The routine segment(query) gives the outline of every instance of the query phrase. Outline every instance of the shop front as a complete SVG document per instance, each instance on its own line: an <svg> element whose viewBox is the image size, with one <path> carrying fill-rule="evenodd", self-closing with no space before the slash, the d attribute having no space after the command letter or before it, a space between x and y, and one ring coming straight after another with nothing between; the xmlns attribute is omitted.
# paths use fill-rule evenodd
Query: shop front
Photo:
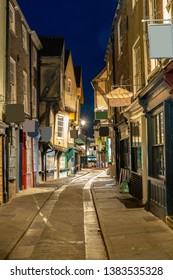
<svg viewBox="0 0 173 280"><path fill-rule="evenodd" d="M168 216L173 216L173 174L172 170L173 140L172 136L173 126L173 106L171 98L170 99L169 89L163 78L163 71L146 87L140 98L142 104L144 109L147 120L148 138L148 158L147 156L148 164L148 195L147 208L158 217L163 220Z"/></svg>
<svg viewBox="0 0 173 280"><path fill-rule="evenodd" d="M118 162L117 162L119 174L119 183L120 183L124 180L126 180L129 184L130 182L130 160L130 140L129 127L125 119L124 119L117 125L119 133L119 143L118 152L119 150L118 158Z"/></svg>

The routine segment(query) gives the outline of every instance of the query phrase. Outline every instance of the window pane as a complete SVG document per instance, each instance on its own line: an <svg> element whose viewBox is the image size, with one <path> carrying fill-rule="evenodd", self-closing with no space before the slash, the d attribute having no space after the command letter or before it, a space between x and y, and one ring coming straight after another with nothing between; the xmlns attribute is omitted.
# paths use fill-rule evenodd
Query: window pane
<svg viewBox="0 0 173 280"><path fill-rule="evenodd" d="M161 112L159 113L153 117L153 125L154 135L152 151L152 175L156 177L165 175L165 170L164 151L164 123L163 119L164 117L163 112Z"/></svg>
<svg viewBox="0 0 173 280"><path fill-rule="evenodd" d="M163 145L164 141L164 133L163 120L163 112L161 112L160 115L160 136L161 140L160 138L160 143L162 143Z"/></svg>
<svg viewBox="0 0 173 280"><path fill-rule="evenodd" d="M153 171L154 171L154 175L160 175L164 176L165 175L165 171L164 156L164 146L162 145L158 146L153 147L153 162L154 166Z"/></svg>
<svg viewBox="0 0 173 280"><path fill-rule="evenodd" d="M58 127L57 136L61 138L63 138L63 134L64 122L64 117L60 115L58 115Z"/></svg>

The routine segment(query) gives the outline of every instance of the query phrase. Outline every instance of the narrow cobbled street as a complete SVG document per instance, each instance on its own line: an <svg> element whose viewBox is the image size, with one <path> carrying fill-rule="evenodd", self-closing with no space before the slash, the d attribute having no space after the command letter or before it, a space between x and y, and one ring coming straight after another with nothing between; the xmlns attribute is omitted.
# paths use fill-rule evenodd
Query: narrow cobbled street
<svg viewBox="0 0 173 280"><path fill-rule="evenodd" d="M17 242L12 250L8 254L7 259L25 259L39 260L43 259L52 260L60 259L73 260L98 259L107 259L106 254L100 233L96 217L95 211L90 192L90 187L92 182L101 171L99 170L74 179L69 183L66 184L60 183L59 187L53 188L45 202L41 206L40 201L40 193L32 194L32 197L35 203L34 207L38 209L37 213L34 217L31 223L21 237ZM18 227L17 223L14 227Z"/></svg>

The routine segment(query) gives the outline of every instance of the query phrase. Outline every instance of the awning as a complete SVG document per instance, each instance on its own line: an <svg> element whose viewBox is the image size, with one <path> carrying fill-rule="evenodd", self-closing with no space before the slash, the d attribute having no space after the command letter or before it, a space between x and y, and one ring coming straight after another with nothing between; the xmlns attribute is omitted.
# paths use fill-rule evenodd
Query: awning
<svg viewBox="0 0 173 280"><path fill-rule="evenodd" d="M109 100L109 103L110 107L118 107L129 106L131 103L131 98L133 95L133 93L122 87L118 87L118 88L113 89L110 93L106 95Z"/></svg>

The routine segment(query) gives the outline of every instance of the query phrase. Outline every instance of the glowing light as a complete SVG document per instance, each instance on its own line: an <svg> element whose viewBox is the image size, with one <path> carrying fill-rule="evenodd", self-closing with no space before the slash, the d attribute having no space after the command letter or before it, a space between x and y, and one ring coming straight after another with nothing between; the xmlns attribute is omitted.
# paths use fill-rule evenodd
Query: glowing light
<svg viewBox="0 0 173 280"><path fill-rule="evenodd" d="M81 124L83 127L86 123L85 120L81 120Z"/></svg>

